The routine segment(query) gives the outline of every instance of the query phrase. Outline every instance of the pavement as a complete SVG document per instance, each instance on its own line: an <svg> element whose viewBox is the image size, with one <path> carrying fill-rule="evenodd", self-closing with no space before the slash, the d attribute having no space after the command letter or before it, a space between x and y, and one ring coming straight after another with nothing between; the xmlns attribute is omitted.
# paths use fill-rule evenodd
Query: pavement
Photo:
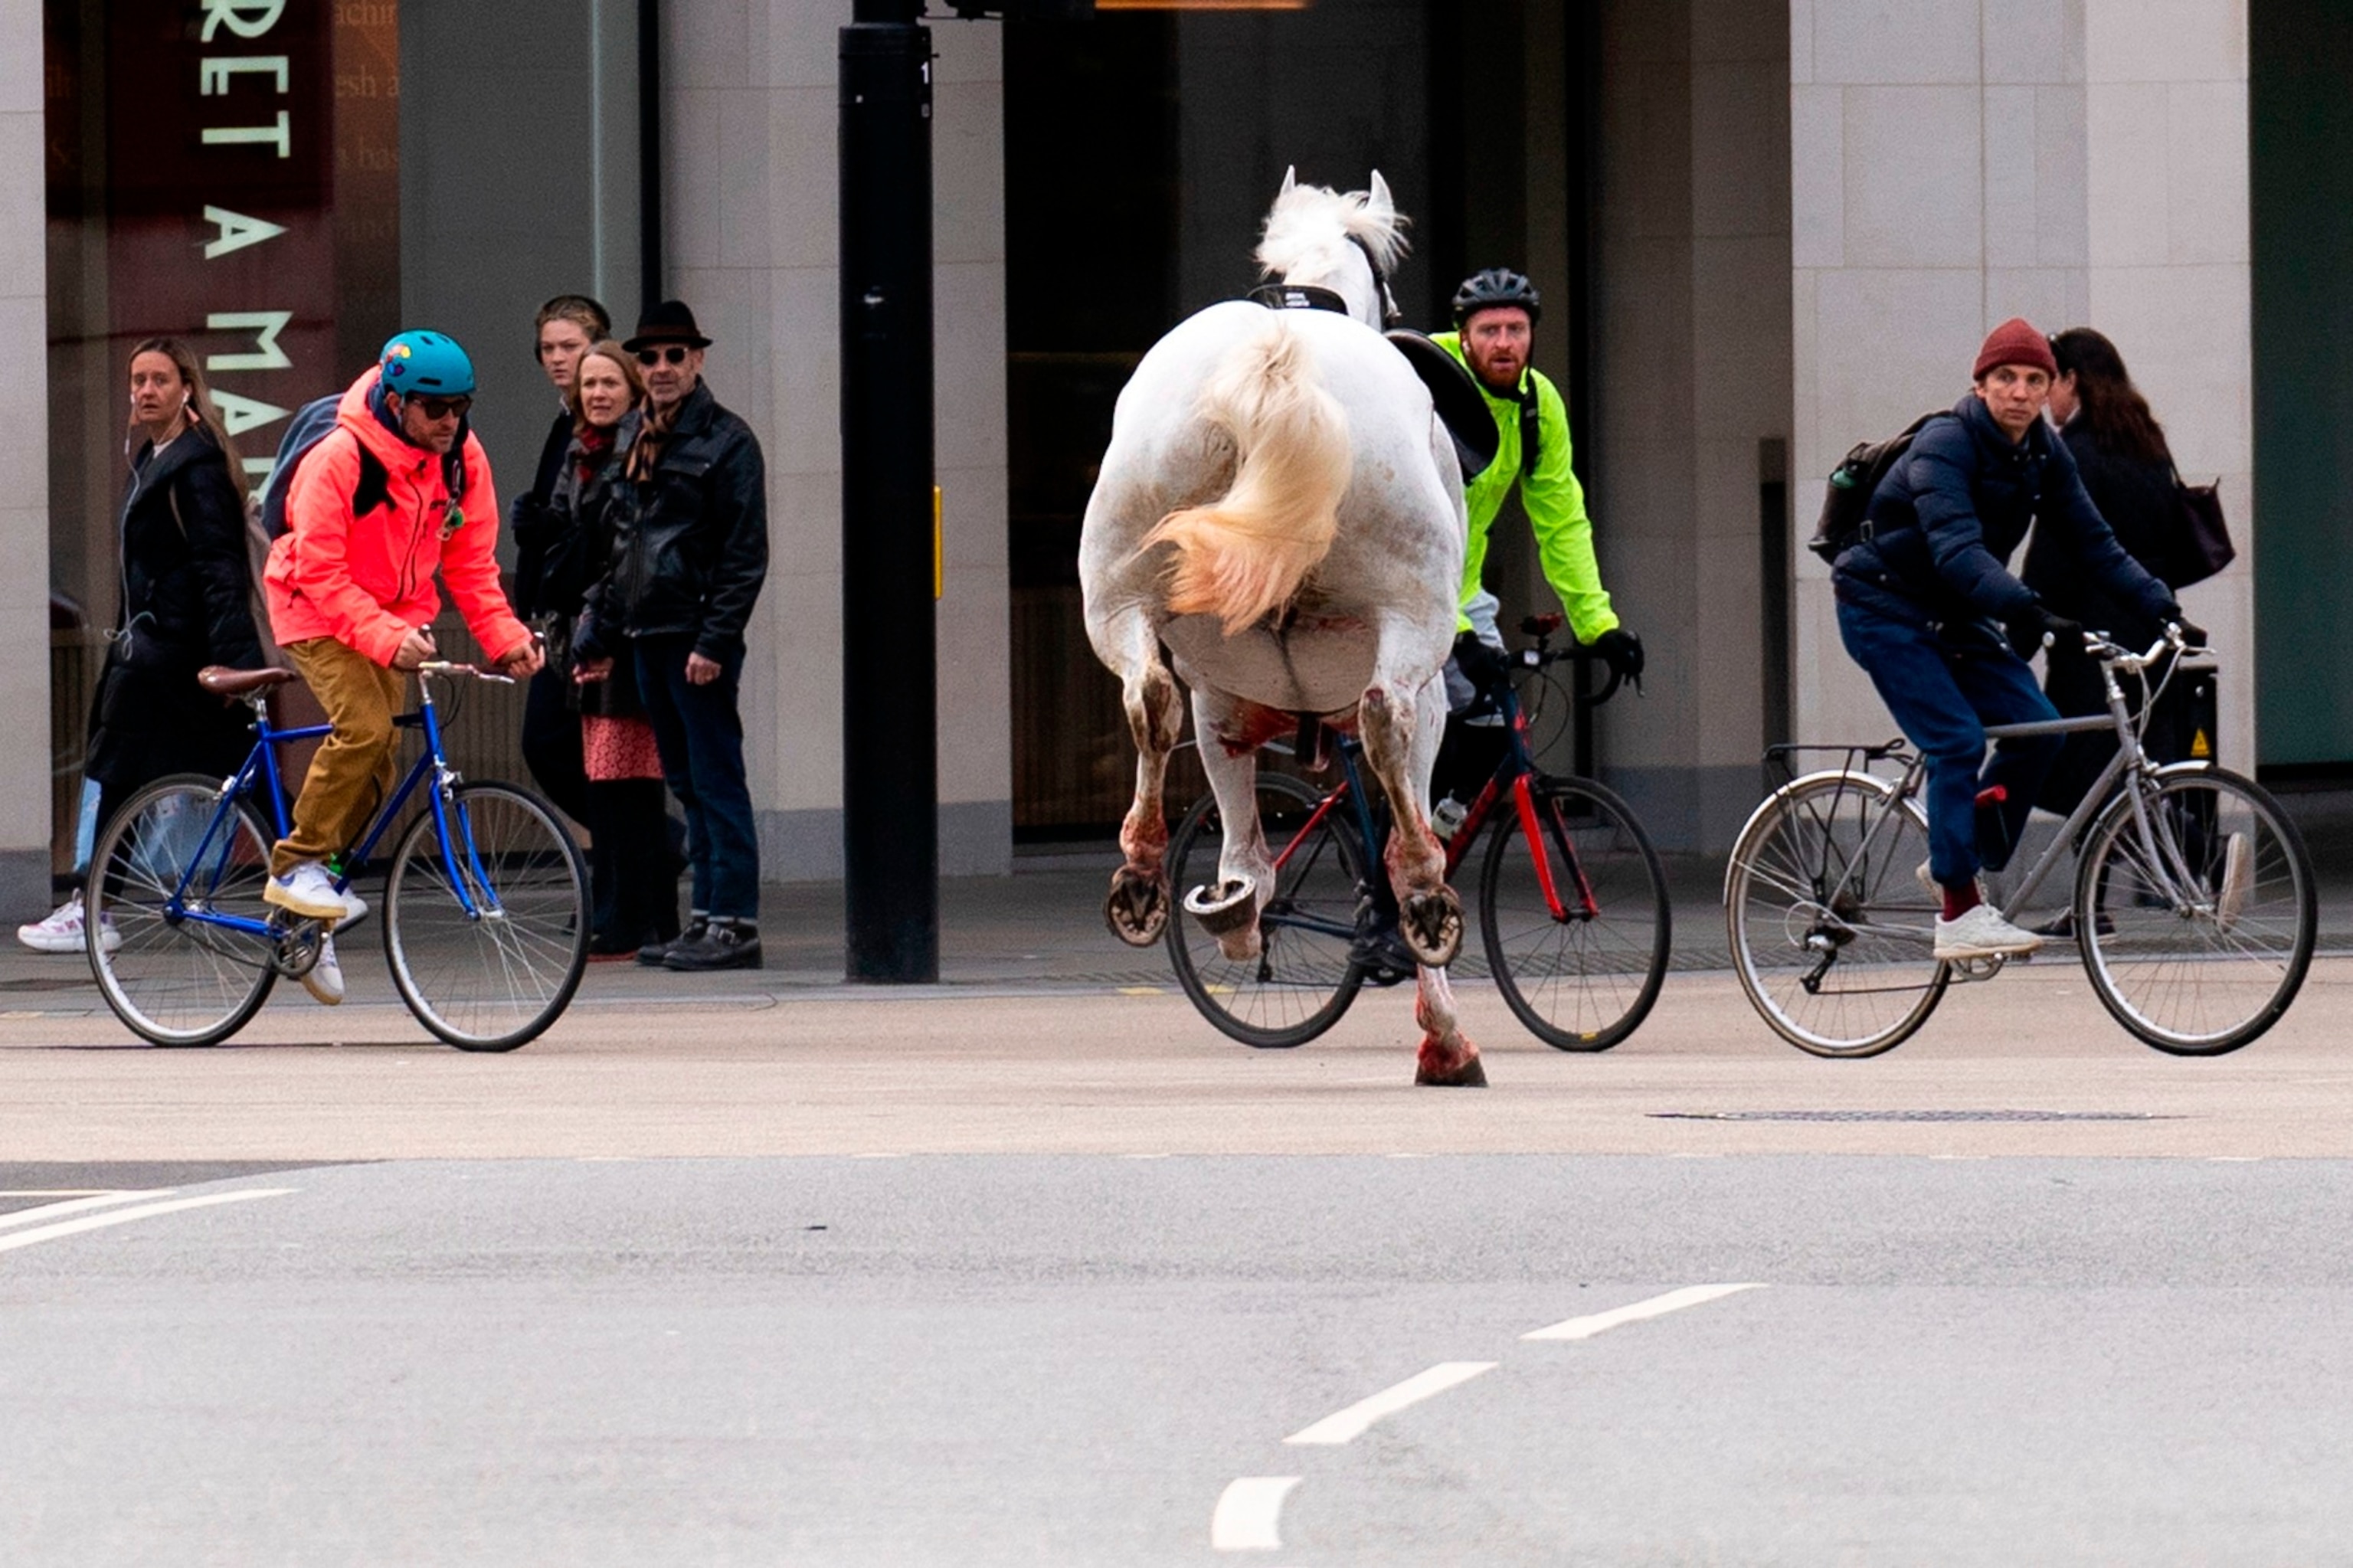
<svg viewBox="0 0 2353 1568"><path fill-rule="evenodd" d="M1925 1030L1893 1054L1863 1063L1818 1062L1768 1034L1722 964L1714 868L1691 861L1676 866L1677 963L1651 1017L1630 1042L1601 1056L1556 1054L1523 1032L1483 981L1457 984L1466 1028L1485 1054L1493 1087L1482 1093L1413 1089L1410 988L1366 991L1333 1032L1295 1052L1254 1052L1209 1030L1175 989L1163 951L1123 948L1098 917L1112 853L1025 856L1016 874L944 885L941 984L891 988L842 982L838 886L774 888L763 919L767 969L704 977L595 964L566 1018L510 1057L475 1058L435 1045L396 1002L369 933L354 933L343 956L353 1000L329 1011L286 986L237 1040L208 1052L162 1052L138 1045L102 1008L79 961L8 951L0 967L0 1150L17 1160L287 1160L949 1153L1891 1153L2269 1157L2353 1154L2353 1063L2340 1048L2353 988L2353 884L2330 883L2322 949L2296 1006L2260 1042L2226 1058L2188 1062L2147 1051L2110 1021L2063 951L1952 992Z"/></svg>

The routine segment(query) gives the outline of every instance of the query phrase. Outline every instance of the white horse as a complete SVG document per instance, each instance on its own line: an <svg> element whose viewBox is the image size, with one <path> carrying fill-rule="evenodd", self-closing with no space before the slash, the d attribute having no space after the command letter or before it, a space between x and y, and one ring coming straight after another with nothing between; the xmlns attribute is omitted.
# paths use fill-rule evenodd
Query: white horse
<svg viewBox="0 0 2353 1568"><path fill-rule="evenodd" d="M1115 935L1136 947L1157 941L1171 914L1163 789L1166 764L1183 726L1172 666L1191 688L1198 749L1226 825L1218 890L1198 890L1186 905L1236 960L1260 951L1259 909L1273 889L1272 862L1256 815L1255 749L1311 715L1358 734L1395 822L1387 859L1404 941L1419 963L1419 1084L1483 1084L1477 1050L1460 1031L1444 968L1461 948L1464 920L1424 808L1447 710L1441 674L1454 632L1467 524L1457 455L1424 385L1380 333L1388 302L1385 278L1404 252L1403 223L1377 171L1368 191L1343 194L1285 178L1255 256L1269 277L1336 296L1345 312L1220 302L1181 323L1147 353L1117 401L1113 433L1085 517L1079 556L1087 628L1096 653L1119 680L1138 756L1136 787L1105 912Z"/></svg>

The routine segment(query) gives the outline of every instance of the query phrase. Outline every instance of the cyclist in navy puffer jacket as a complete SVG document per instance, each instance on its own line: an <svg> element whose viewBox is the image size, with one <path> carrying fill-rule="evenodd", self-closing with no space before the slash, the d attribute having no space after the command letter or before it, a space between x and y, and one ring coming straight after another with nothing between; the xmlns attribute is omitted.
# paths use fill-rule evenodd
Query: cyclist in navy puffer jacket
<svg viewBox="0 0 2353 1568"><path fill-rule="evenodd" d="M1928 760L1929 865L1944 904L1936 924L1936 956L1944 960L2031 951L2042 941L1979 902L1976 873L2005 865L2063 737L2001 742L1988 763L1984 726L2056 718L2027 664L2009 645L2000 623L2037 624L2054 640L2080 640L2083 627L2049 610L2006 567L2031 524L2067 531L2074 557L2116 598L2166 622L2181 620L2173 593L2125 553L2083 487L2073 459L2041 418L2057 369L2046 337L2022 320L2011 319L1988 336L1972 374L1972 389L1949 415L1929 421L1873 495L1863 538L1840 556L1832 575L1842 641L1866 672L1904 733Z"/></svg>

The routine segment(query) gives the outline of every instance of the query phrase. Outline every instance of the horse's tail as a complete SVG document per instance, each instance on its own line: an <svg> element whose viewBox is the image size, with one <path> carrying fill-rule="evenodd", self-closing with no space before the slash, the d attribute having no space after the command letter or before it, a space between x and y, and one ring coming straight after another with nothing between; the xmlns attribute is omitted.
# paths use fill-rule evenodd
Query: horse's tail
<svg viewBox="0 0 2353 1568"><path fill-rule="evenodd" d="M1237 450L1236 475L1226 494L1213 503L1170 512L1146 535L1142 547L1169 543L1176 551L1168 583L1168 607L1173 612L1215 614L1229 636L1287 603L1330 549L1338 526L1337 508L1349 482L1352 464L1346 413L1320 381L1303 336L1277 312L1266 331L1225 355L1201 394L1199 415L1231 434Z"/></svg>

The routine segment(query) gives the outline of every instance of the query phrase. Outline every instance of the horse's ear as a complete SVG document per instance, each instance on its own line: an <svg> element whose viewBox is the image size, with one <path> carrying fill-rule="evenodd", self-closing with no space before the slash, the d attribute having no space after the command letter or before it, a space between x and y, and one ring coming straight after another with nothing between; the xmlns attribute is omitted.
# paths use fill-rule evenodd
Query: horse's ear
<svg viewBox="0 0 2353 1568"><path fill-rule="evenodd" d="M1295 187L1295 165L1286 166L1286 173L1278 196L1289 195Z"/></svg>
<svg viewBox="0 0 2353 1568"><path fill-rule="evenodd" d="M1386 216L1393 216L1395 211L1394 202L1390 190L1378 170L1371 172L1367 211Z"/></svg>

